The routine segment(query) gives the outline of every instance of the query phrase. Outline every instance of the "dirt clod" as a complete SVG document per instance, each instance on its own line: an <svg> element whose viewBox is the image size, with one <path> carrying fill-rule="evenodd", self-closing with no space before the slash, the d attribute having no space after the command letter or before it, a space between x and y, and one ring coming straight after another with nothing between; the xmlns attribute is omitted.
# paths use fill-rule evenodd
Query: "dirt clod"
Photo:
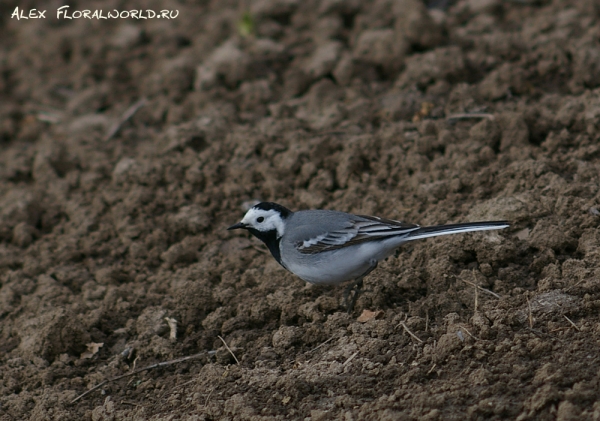
<svg viewBox="0 0 600 421"><path fill-rule="evenodd" d="M161 2L161 8L179 11L175 19L56 19L56 0L17 5L47 11L46 19L11 18L16 1L0 5L0 397L0 420L230 419L235 420L313 419L548 420L600 419L600 318L600 83L599 8L595 1L264 0L248 2ZM375 215L426 225L483 220L509 220L510 229L435 238L408 243L366 277L352 315L344 308L344 286L309 286L279 266L262 243L245 233L225 231L255 202L276 201L292 209L323 208ZM123 1L86 2L86 10L124 10ZM71 404L73 399L98 384L99 388ZM147 370L134 370L167 361L177 361Z"/></svg>

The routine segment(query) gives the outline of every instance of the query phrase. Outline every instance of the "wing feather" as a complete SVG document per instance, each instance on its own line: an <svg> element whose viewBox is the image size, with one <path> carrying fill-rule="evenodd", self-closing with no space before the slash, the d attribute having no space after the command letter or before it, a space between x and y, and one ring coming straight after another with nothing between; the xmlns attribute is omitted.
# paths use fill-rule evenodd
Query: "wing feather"
<svg viewBox="0 0 600 421"><path fill-rule="evenodd" d="M350 220L348 227L339 230L335 230L321 234L315 237L300 241L296 245L298 251L304 254L315 254L325 251L334 250L370 241L379 241L393 236L406 235L420 228L418 225L410 224L392 220L377 217L358 215L360 219Z"/></svg>

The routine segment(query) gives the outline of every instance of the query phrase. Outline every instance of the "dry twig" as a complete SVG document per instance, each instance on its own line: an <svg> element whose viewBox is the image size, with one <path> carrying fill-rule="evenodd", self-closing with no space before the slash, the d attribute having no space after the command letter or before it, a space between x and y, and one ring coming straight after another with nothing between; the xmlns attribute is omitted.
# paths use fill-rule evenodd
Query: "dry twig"
<svg viewBox="0 0 600 421"><path fill-rule="evenodd" d="M263 254L270 254L267 251L258 245L254 244L252 244L251 247L255 250Z"/></svg>
<svg viewBox="0 0 600 421"><path fill-rule="evenodd" d="M124 123L128 121L138 110L146 104L146 98L142 98L128 108L123 115L110 129L107 133L105 137L105 141L107 141L114 137L120 130Z"/></svg>
<svg viewBox="0 0 600 421"><path fill-rule="evenodd" d="M349 357L343 364L343 366L345 366L351 362L359 353L359 351L357 351Z"/></svg>
<svg viewBox="0 0 600 421"><path fill-rule="evenodd" d="M206 354L206 352L203 352L189 356L183 357L176 359L162 362L158 363L135 370L125 374L121 375L105 380L97 385L88 390L82 394L78 396L70 402L72 404L108 383L112 382L128 377L138 374L142 372L157 368L168 366L186 361L197 358Z"/></svg>
<svg viewBox="0 0 600 421"><path fill-rule="evenodd" d="M427 375L431 374L433 372L437 365L435 362L427 373Z"/></svg>
<svg viewBox="0 0 600 421"><path fill-rule="evenodd" d="M474 312L475 313L479 312L478 311L478 294L479 288L474 288L475 294Z"/></svg>
<svg viewBox="0 0 600 421"><path fill-rule="evenodd" d="M563 341L560 338L556 337L544 332L535 329L529 328L525 328L529 331L539 337L551 340L557 340L561 342Z"/></svg>
<svg viewBox="0 0 600 421"><path fill-rule="evenodd" d="M225 341L221 336L218 336L218 337L222 342L228 351L233 357L237 364L239 365L240 363L239 361L233 352Z"/></svg>
<svg viewBox="0 0 600 421"><path fill-rule="evenodd" d="M305 354L311 353L315 351L323 346L328 343L332 341L335 337L336 336L333 336L331 337L316 347L311 350L307 351Z"/></svg>
<svg viewBox="0 0 600 421"><path fill-rule="evenodd" d="M493 114L485 113L456 113L458 114L453 114L447 117L446 116L446 120L455 120L476 119L488 119L493 121L495 118Z"/></svg>
<svg viewBox="0 0 600 421"><path fill-rule="evenodd" d="M125 405L129 405L138 407L143 406L139 404L134 402L122 400L121 399L120 403Z"/></svg>
<svg viewBox="0 0 600 421"><path fill-rule="evenodd" d="M578 286L587 280L588 279L583 279L579 281L575 284L566 288L564 291L566 292Z"/></svg>
<svg viewBox="0 0 600 421"><path fill-rule="evenodd" d="M423 343L423 340L422 340L415 335L415 334L411 332L404 322L401 322L399 325L403 327L406 333L410 334L409 335L420 343Z"/></svg>
<svg viewBox="0 0 600 421"><path fill-rule="evenodd" d="M529 299L527 296L528 312L528 319L529 321L530 329L533 329L534 320L533 319L531 304Z"/></svg>
<svg viewBox="0 0 600 421"><path fill-rule="evenodd" d="M580 331L580 328L569 318L565 315L563 315L566 320L578 331Z"/></svg>
<svg viewBox="0 0 600 421"><path fill-rule="evenodd" d="M204 407L207 407L209 401L215 389L213 388L208 395L205 401Z"/></svg>
<svg viewBox="0 0 600 421"><path fill-rule="evenodd" d="M464 279L460 279L464 282L476 288L493 296L499 299L501 299L501 296L476 284L470 281Z"/></svg>
<svg viewBox="0 0 600 421"><path fill-rule="evenodd" d="M481 340L480 339L472 334L471 335L470 331L463 326L460 327L471 337L477 341Z"/></svg>

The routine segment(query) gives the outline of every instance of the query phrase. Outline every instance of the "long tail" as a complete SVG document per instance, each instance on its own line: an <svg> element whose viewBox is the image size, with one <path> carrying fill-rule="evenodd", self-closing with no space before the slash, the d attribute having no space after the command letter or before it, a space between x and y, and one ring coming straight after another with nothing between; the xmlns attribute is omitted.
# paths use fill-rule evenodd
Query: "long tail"
<svg viewBox="0 0 600 421"><path fill-rule="evenodd" d="M509 227L509 223L506 221L489 221L487 222L480 222L464 223L421 227L409 233L406 238L407 241L437 236L477 231L503 229Z"/></svg>

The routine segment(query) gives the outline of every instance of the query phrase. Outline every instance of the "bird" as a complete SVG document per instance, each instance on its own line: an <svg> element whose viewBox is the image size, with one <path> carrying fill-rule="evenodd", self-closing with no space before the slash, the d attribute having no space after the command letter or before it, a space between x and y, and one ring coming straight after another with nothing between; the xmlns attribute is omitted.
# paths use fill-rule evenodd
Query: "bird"
<svg viewBox="0 0 600 421"><path fill-rule="evenodd" d="M335 285L354 280L359 289L363 278L375 269L380 261L385 259L394 253L398 247L409 241L437 236L478 231L504 229L511 225L506 221L488 221L429 226L422 227L418 225L375 216L359 215L333 210L305 210L294 212L279 204L271 202L262 202L255 205L248 210L241 221L227 228L228 230L245 229L264 243L278 263L284 268L308 283L323 285Z"/></svg>

